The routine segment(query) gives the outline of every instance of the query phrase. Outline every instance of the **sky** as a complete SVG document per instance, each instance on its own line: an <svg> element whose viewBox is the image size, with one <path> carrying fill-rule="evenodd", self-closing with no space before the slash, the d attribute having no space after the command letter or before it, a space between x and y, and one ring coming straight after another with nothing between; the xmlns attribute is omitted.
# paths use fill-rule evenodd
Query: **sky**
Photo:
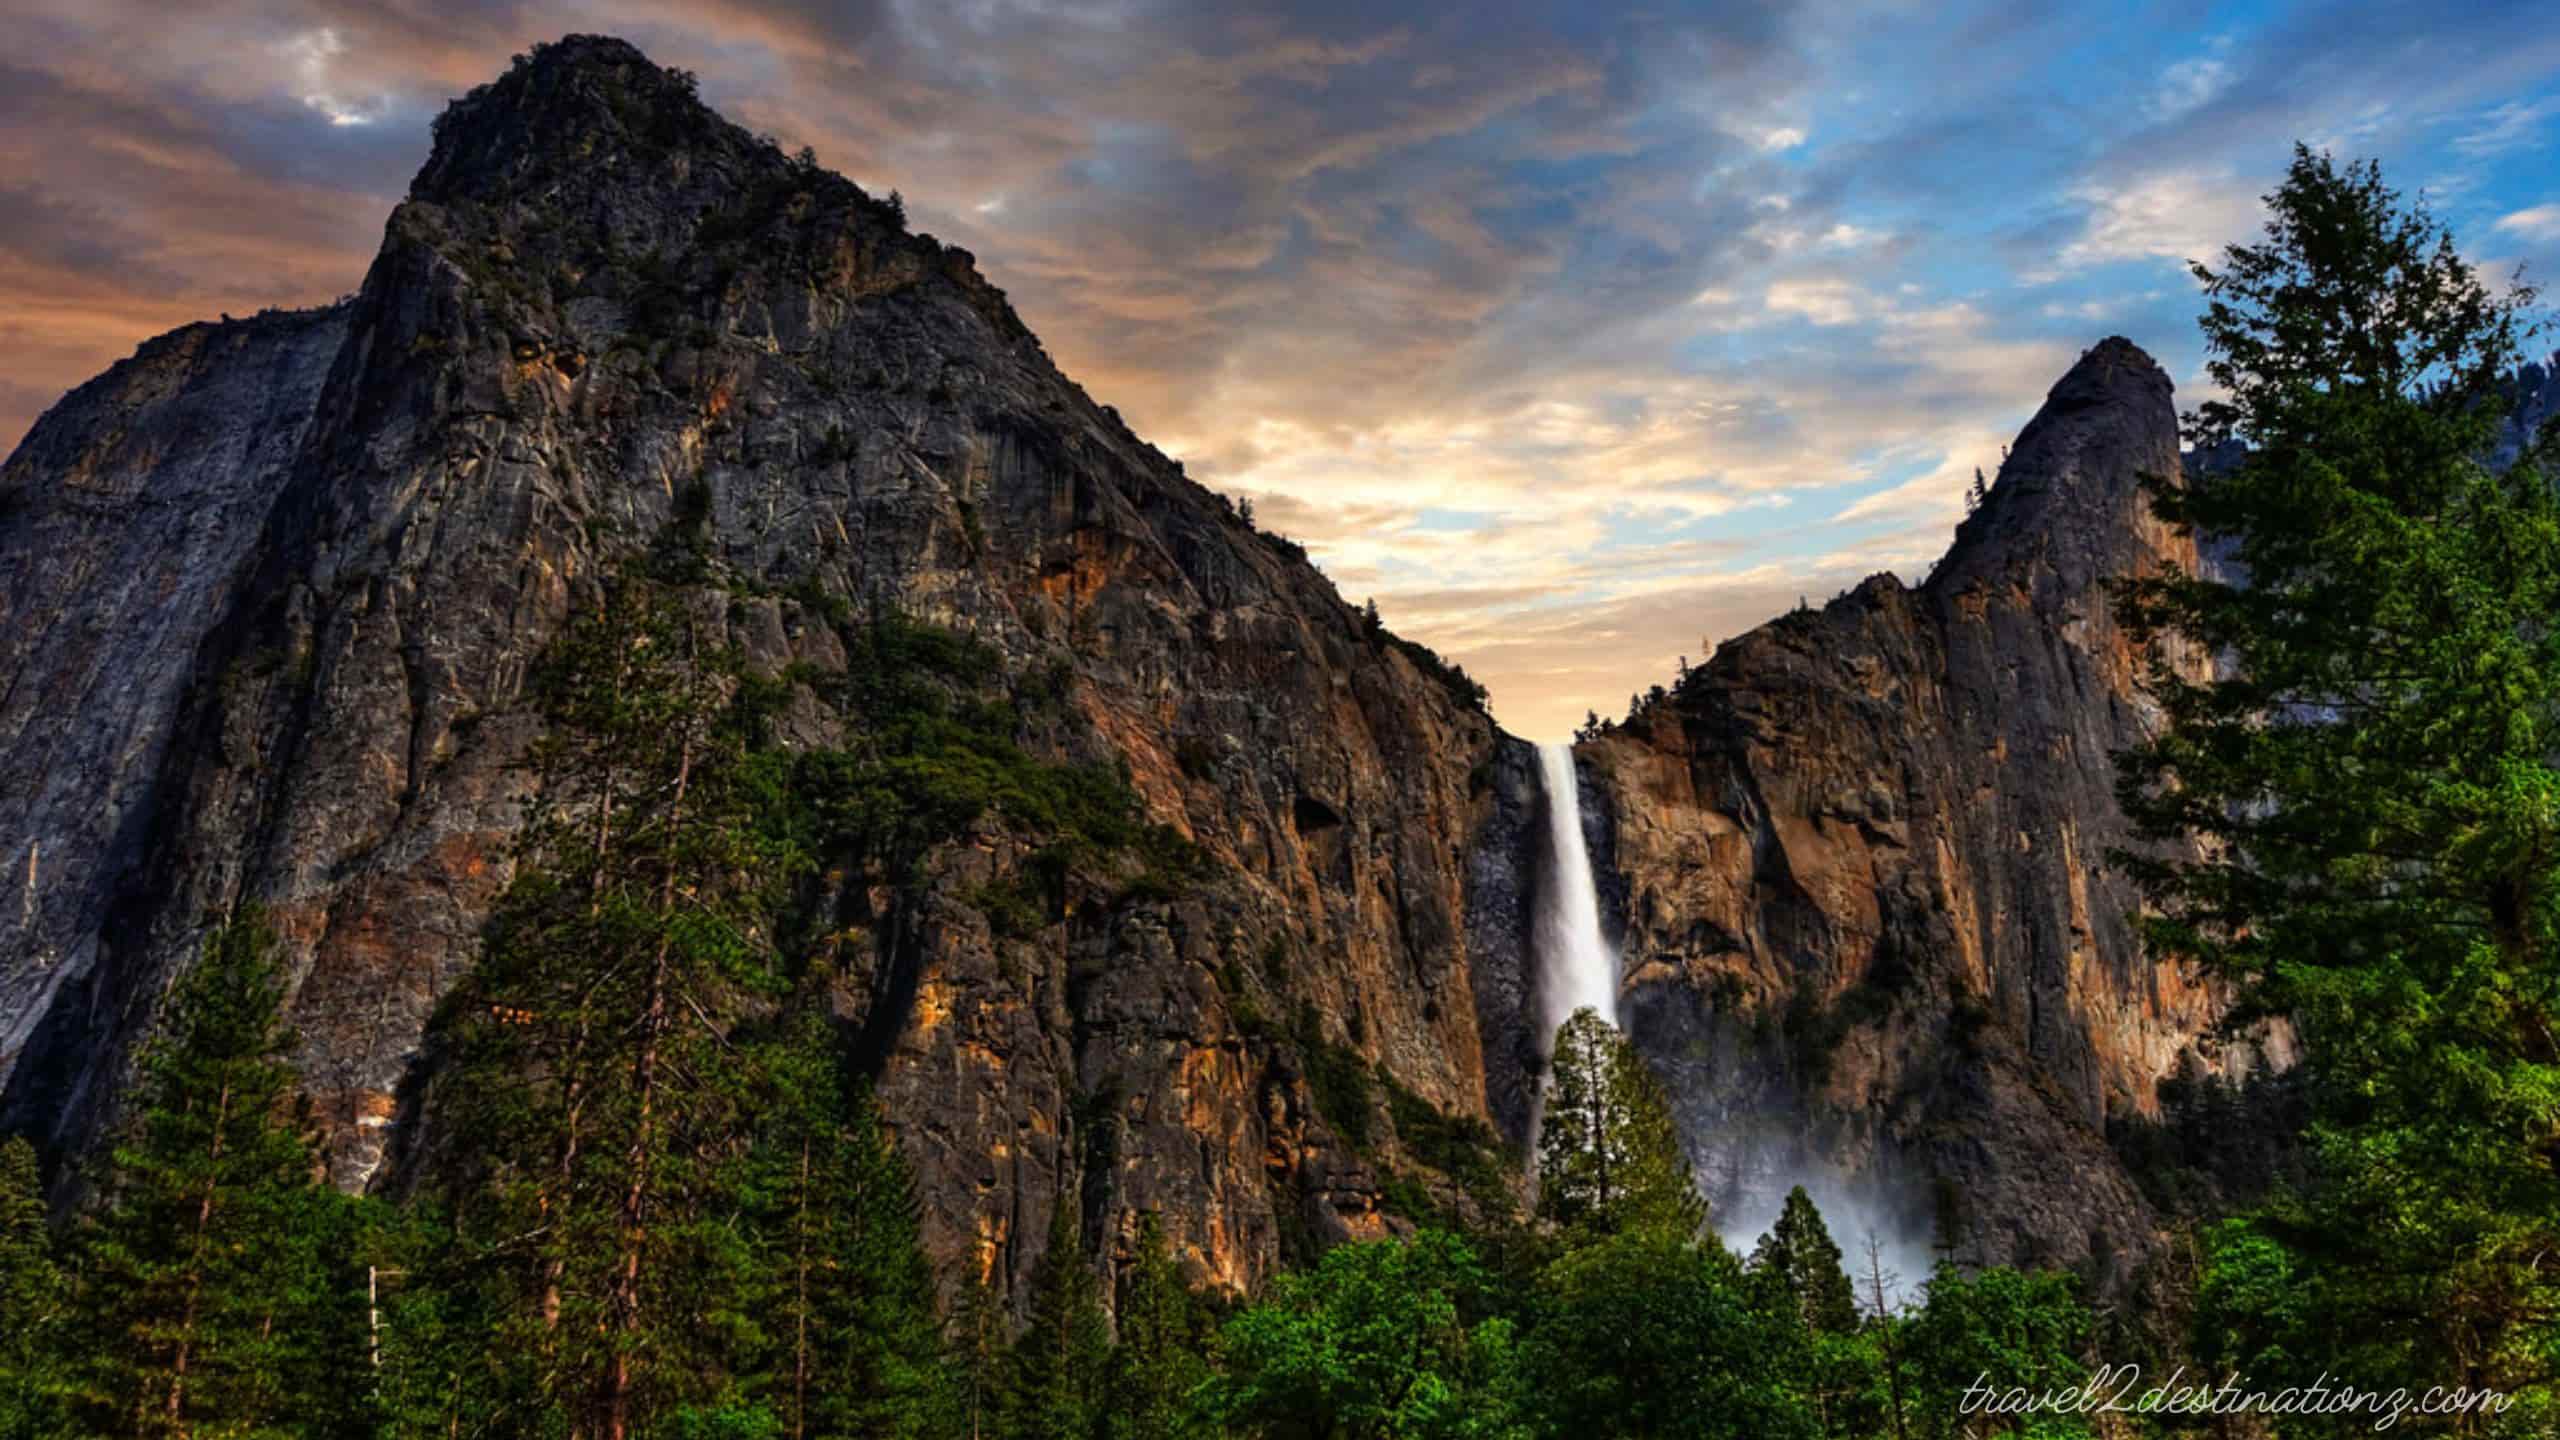
<svg viewBox="0 0 2560 1440"><path fill-rule="evenodd" d="M900 190L914 225L972 250L1068 372L1207 484L1252 500L1262 526L1300 538L1343 591L1476 673L1515 733L1556 737L1771 615L1889 569L1915 581L1947 544L1967 488L2086 345L2124 333L2195 391L2197 290L2183 263L2250 236L2295 140L2383 162L2387 180L2426 198L2484 268L2550 277L2560 260L2560 25L2532 3L1715 3L1028 3L904 0L0 0L0 447L63 393L162 330L219 313L321 303L356 286L445 102L561 33L611 32L699 75L706 100L877 191Z"/></svg>

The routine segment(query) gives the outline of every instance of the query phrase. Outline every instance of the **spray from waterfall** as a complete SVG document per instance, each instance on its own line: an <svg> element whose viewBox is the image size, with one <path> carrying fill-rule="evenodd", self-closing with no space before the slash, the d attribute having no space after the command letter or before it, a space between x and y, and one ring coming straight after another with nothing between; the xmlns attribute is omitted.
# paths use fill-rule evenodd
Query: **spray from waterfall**
<svg viewBox="0 0 2560 1440"><path fill-rule="evenodd" d="M1590 1007L1615 1026L1619 1022L1617 960L1602 935L1593 875L1583 832L1573 753L1568 743L1546 743L1538 747L1549 829L1548 846L1534 928L1540 1056L1549 1054L1557 1029L1580 1008Z"/></svg>

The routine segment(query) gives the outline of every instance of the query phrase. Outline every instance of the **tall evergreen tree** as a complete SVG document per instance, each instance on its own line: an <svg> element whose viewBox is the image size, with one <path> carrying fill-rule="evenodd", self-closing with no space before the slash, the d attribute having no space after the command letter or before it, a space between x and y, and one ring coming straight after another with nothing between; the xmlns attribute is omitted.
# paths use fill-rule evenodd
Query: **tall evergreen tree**
<svg viewBox="0 0 2560 1440"><path fill-rule="evenodd" d="M1855 1330L1859 1322L1856 1300L1838 1248L1804 1186L1799 1185L1790 1190L1778 1219L1755 1246L1748 1267L1779 1308L1810 1331L1841 1335Z"/></svg>
<svg viewBox="0 0 2560 1440"><path fill-rule="evenodd" d="M760 864L742 773L745 738L726 699L732 666L681 597L637 577L624 577L568 629L534 686L551 726L534 759L543 779L517 878L493 916L483 959L445 1011L457 1064L444 1080L451 1112L472 1142L453 1198L501 1327L502 1388L556 1416L572 1435L624 1440L653 1415L716 1402L721 1378L703 1359L713 1340L689 1316L733 1306L745 1279L726 1186L752 1073L728 1036L744 998L774 983L768 926L775 875Z"/></svg>
<svg viewBox="0 0 2560 1440"><path fill-rule="evenodd" d="M912 1181L866 1089L846 1082L831 1023L817 1003L804 1004L783 1036L754 1056L762 1073L760 1129L742 1188L758 1248L750 1294L755 1315L738 1317L748 1342L735 1368L789 1437L917 1436L930 1433L942 1419L945 1363L930 1271L920 1245Z"/></svg>
<svg viewBox="0 0 2560 1440"><path fill-rule="evenodd" d="M1779 1326L1801 1336L1801 1389L1810 1403L1817 1426L1827 1435L1864 1434L1872 1417L1861 1397L1870 1387L1877 1356L1860 1332L1860 1316L1841 1253L1804 1186L1792 1188L1775 1223L1755 1246L1747 1267L1746 1286L1758 1311Z"/></svg>
<svg viewBox="0 0 2560 1440"><path fill-rule="evenodd" d="M1004 1433L1010 1440L1094 1440L1100 1429L1102 1395L1111 1341L1097 1278L1084 1256L1073 1198L1063 1194L1053 1212L1044 1247L1031 1274L1028 1323L1009 1351L1004 1382Z"/></svg>
<svg viewBox="0 0 2560 1440"><path fill-rule="evenodd" d="M1207 1376L1199 1308L1183 1280L1156 1216L1148 1214L1141 1223L1136 1254L1118 1282L1115 1310L1117 1327L1106 1392L1106 1431L1111 1440L1178 1440L1199 1431L1194 1395Z"/></svg>
<svg viewBox="0 0 2560 1440"><path fill-rule="evenodd" d="M2266 239L2205 268L2207 372L2222 393L2187 417L2195 443L2246 442L2241 463L2181 486L2162 476L2156 502L2166 519L2231 539L2247 583L2163 573L2127 588L2125 617L2159 643L2148 679L2167 726L2121 759L2126 809L2152 837L2200 841L2200 859L2127 858L2161 912L2148 933L2160 953L2202 960L2302 1027L2312 1082L2314 1181L2220 1238L2215 1252L2242 1267L2280 1266L2317 1326L2230 1342L2362 1383L2462 1383L2536 1392L2548 1407L2560 1360L2560 1025L2560 598L2560 505L2531 460L2498 474L2482 463L2501 433L2529 291L2484 285L2423 207L2404 208L2371 164L2345 167L2302 149L2269 205ZM2227 659L2213 674L2171 663L2184 654Z"/></svg>
<svg viewBox="0 0 2560 1440"><path fill-rule="evenodd" d="M215 930L174 991L163 1027L143 1060L130 1121L103 1174L98 1207L80 1236L78 1260L79 1400L88 1423L115 1434L184 1436L224 1433L321 1434L341 1423L349 1387L325 1378L351 1357L356 1338L346 1332L348 1289L327 1248L346 1239L335 1222L339 1197L320 1188L280 1013L283 990L270 931L258 911L247 909Z"/></svg>
<svg viewBox="0 0 2560 1440"><path fill-rule="evenodd" d="M1004 1433L1003 1394L1007 1355L1004 1343L1004 1316L974 1256L952 1312L948 1330L948 1409L951 1433L963 1440L981 1440Z"/></svg>
<svg viewBox="0 0 2560 1440"><path fill-rule="evenodd" d="M68 1297L64 1275L56 1259L35 1149L23 1136L0 1141L0 1440L33 1440L61 1433L68 1418L62 1413L62 1345Z"/></svg>
<svg viewBox="0 0 2560 1440"><path fill-rule="evenodd" d="M1577 1011L1557 1032L1539 1138L1538 1215L1566 1231L1598 1237L1636 1228L1659 1229L1683 1239L1694 1237L1706 1227L1707 1208L1695 1185L1667 1100L1657 1080L1623 1036L1591 1008Z"/></svg>

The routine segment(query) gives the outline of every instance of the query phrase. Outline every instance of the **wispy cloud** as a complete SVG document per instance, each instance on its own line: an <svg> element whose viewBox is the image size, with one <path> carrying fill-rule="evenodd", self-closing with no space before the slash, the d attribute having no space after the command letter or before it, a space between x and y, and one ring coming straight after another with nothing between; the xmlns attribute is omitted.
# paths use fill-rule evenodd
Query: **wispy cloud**
<svg viewBox="0 0 2560 1440"><path fill-rule="evenodd" d="M2517 236L2529 242L2540 243L2560 242L2560 203L2545 203L2506 214L2497 220L2494 227L2498 232Z"/></svg>

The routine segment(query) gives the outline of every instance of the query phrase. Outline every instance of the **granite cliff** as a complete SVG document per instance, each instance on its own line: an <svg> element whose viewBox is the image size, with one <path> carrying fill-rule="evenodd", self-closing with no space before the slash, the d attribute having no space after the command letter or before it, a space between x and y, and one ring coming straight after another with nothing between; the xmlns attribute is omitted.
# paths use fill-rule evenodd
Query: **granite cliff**
<svg viewBox="0 0 2560 1440"><path fill-rule="evenodd" d="M919 1180L927 1243L947 1267L1018 1289L1058 1204L1080 1204L1098 1248L1159 1212L1195 1281L1239 1289L1303 1246L1508 1203L1531 1077L1529 916L1539 861L1535 758L1496 728L1464 675L1363 618L1287 541L1262 533L1066 379L967 254L909 231L897 207L731 126L625 43L573 36L453 105L361 288L335 307L182 328L65 397L0 471L0 857L21 892L0 910L0 1123L73 1151L96 1139L164 991L220 912L259 901L284 935L303 1073L339 1184L397 1189L444 1143L421 1082L435 1007L472 964L538 783L528 673L616 567L673 551L724 642L787 695L785 733L824 746L851 723L829 700L860 625L888 611L967 634L994 654L1027 751L1120 769L1148 815L1205 851L1204 871L1173 891L1079 892L1024 915L987 899L1034 860L1042 837L992 814L936 848L912 882L838 869L813 882L848 965L832 1005L860 1046ZM1927 586L1883 580L1730 643L1663 701L1581 748L1587 832L1621 934L1635 1035L1671 1079L1710 1185L1729 1193L1798 1163L1919 1200L1973 1258L2092 1263L2147 1249L2153 1218L2102 1136L2206 1037L2220 997L2140 957L2102 854L2117 838L2106 752L2146 722L2099 589L2132 566L2193 557L2142 519L2134 479L2178 461L2166 379L2128 343L2108 341L2066 377Z"/></svg>
<svg viewBox="0 0 2560 1440"><path fill-rule="evenodd" d="M2151 517L2141 482L2181 472L2169 378L2128 340L2093 347L2054 388L1926 583L1910 589L1888 574L1733 640L1661 698L1581 748L1609 821L1601 840L1617 890L1632 1034L1670 1080L1706 1183L1735 1211L1770 1207L1789 1180L1806 1177L1907 1237L1924 1236L1966 1262L2071 1265L2119 1286L2151 1251L2160 1218L2108 1147L2109 1128L2158 1120L2160 1080L2181 1073L2239 1077L2289 1063L2282 1035L2218 1036L2219 988L2145 956L2131 923L2137 897L2106 856L2133 841L2114 803L2111 755L2157 722L2137 684L2141 658L2112 619L2107 582L2161 565L2195 566L2195 542Z"/></svg>
<svg viewBox="0 0 2560 1440"><path fill-rule="evenodd" d="M409 1087L434 1005L471 963L533 785L527 667L612 567L680 533L749 664L794 686L795 727L815 739L837 724L819 695L847 662L842 628L887 605L992 647L1016 691L1064 696L1050 711L1024 700L1024 743L1057 757L1120 764L1151 814L1208 850L1215 874L1174 899L1083 905L1025 926L993 924L974 899L1037 843L993 820L935 854L921 885L846 913L896 914L898 933L840 998L919 1175L930 1245L976 1258L1001 1289L1026 1270L1061 1197L1082 1199L1102 1235L1142 1209L1162 1212L1199 1279L1241 1287L1274 1262L1285 1240L1377 1233L1397 1123L1481 1112L1475 1009L1461 929L1471 773L1494 746L1494 728L1461 675L1365 623L1291 545L1254 529L1062 376L967 254L908 232L895 209L729 125L621 41L573 37L453 106L360 291L337 308L180 330L72 394L40 422L1 476L0 822L22 890L0 919L0 1043L9 1125L75 1144L93 1134L169 979L219 911L262 901L289 946L301 1064L341 1184L397 1185ZM1372 1066L1395 1076L1397 1104L1373 1114Z"/></svg>

